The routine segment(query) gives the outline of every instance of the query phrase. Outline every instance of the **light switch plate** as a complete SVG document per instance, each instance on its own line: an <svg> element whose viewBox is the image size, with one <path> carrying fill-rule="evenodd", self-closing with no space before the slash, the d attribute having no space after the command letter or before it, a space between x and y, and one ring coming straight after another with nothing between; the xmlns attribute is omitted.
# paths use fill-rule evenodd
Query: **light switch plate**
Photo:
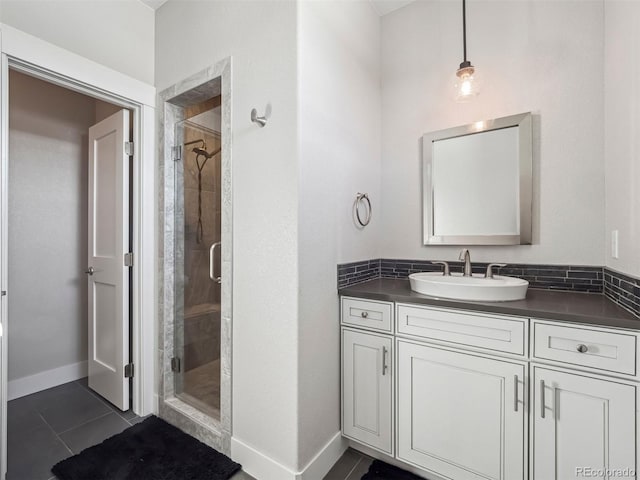
<svg viewBox="0 0 640 480"><path fill-rule="evenodd" d="M618 237L619 239L619 234L618 230L613 230L611 233L611 257L615 259L619 259L619 244Z"/></svg>

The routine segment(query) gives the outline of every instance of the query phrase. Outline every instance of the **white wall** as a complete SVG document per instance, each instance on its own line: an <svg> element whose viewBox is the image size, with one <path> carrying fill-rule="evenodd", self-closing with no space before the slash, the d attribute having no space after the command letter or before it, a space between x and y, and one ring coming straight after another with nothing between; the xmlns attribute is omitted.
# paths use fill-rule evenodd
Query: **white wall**
<svg viewBox="0 0 640 480"><path fill-rule="evenodd" d="M154 11L138 0L1 0L0 5L0 22L6 24L149 84L153 84L154 74Z"/></svg>
<svg viewBox="0 0 640 480"><path fill-rule="evenodd" d="M368 1L324 1L320 2L301 2L299 6L298 67L299 81L299 211L298 218L299 240L299 409L299 464L302 468L339 431L340 393L339 376L340 338L337 320L336 263L379 257L378 241L381 234L380 195L381 154L380 19ZM353 222L352 206L357 192L368 192L375 210L370 225L364 229L357 228Z"/></svg>
<svg viewBox="0 0 640 480"><path fill-rule="evenodd" d="M460 2L427 0L415 2L384 17L382 21L382 78L383 144L382 191L383 227L381 255L388 258L456 259L460 247L426 247L422 246L421 136L427 132L487 119L529 111L537 115L535 120L533 246L472 247L472 260L534 263L603 265L604 259L603 74L603 1L518 1L472 0L467 3L468 48L469 58L482 75L482 93L470 103L458 104L452 100L452 87L455 70L462 59L462 34Z"/></svg>
<svg viewBox="0 0 640 480"><path fill-rule="evenodd" d="M640 2L614 0L605 0L605 135L606 223L605 235L607 240L605 253L606 265L616 270L633 275L640 276L640 74ZM614 259L611 255L611 230L619 230L619 259Z"/></svg>
<svg viewBox="0 0 640 480"><path fill-rule="evenodd" d="M171 0L158 10L156 17L156 84L158 91L228 56L232 56L232 151L234 200L233 269L233 437L293 471L297 468L298 363L297 359L298 315L298 161L297 157L296 4L292 2L268 1L246 1L184 2ZM262 129L250 122L250 110L255 107L261 114L269 102L274 110L267 126Z"/></svg>
<svg viewBox="0 0 640 480"><path fill-rule="evenodd" d="M9 148L9 320L10 339L9 348L9 381L87 361L87 286L85 273L87 256L87 129L94 123L95 103L93 99L12 71L10 75Z"/></svg>

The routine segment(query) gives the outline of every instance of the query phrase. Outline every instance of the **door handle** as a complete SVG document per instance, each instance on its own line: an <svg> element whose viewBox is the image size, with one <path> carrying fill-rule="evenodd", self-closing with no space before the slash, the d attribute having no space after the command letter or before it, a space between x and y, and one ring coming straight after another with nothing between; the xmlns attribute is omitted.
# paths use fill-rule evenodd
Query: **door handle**
<svg viewBox="0 0 640 480"><path fill-rule="evenodd" d="M85 272L87 274L91 276L95 273L95 272L94 268L90 266Z"/></svg>
<svg viewBox="0 0 640 480"><path fill-rule="evenodd" d="M544 380L540 380L540 399L541 407L540 414L541 418L545 419L545 384Z"/></svg>
<svg viewBox="0 0 640 480"><path fill-rule="evenodd" d="M518 392L519 386L518 375L514 375L514 408L515 412L518 412Z"/></svg>
<svg viewBox="0 0 640 480"><path fill-rule="evenodd" d="M221 247L221 242L217 242L210 246L209 255L209 273L210 279L218 283L221 283L221 276L216 277L214 273L215 269L214 270L215 258L215 252L216 248Z"/></svg>

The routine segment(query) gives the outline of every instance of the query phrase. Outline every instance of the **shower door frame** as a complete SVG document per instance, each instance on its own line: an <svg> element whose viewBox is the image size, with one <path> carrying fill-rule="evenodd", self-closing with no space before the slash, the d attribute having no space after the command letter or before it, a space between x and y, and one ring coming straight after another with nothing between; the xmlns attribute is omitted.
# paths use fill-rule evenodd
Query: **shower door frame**
<svg viewBox="0 0 640 480"><path fill-rule="evenodd" d="M159 284L161 294L159 316L161 330L159 347L160 383L159 413L161 417L221 452L229 455L232 430L232 287L232 239L233 223L232 168L231 83L232 61L230 56L165 89L158 94L158 152L160 185L159 196L159 232L162 243L160 247L161 267L159 274ZM171 360L176 350L176 311L179 307L176 277L177 243L176 215L184 215L176 201L176 172L173 148L176 144L174 125L185 119L185 108L209 99L221 94L221 137L222 141L221 164L221 313L220 352L221 364L220 387L220 420L215 419L178 397L175 391L174 373L171 368Z"/></svg>
<svg viewBox="0 0 640 480"><path fill-rule="evenodd" d="M133 411L141 417L157 412L155 349L156 340L155 315L156 300L155 227L155 143L155 87L140 81L7 25L0 24L0 226L0 279L2 291L8 291L7 247L8 233L8 112L8 82L9 68L26 73L39 79L133 111L133 139L134 143L132 188L133 192L133 214L132 223L134 263L132 269L132 336L130 340L135 371L132 383ZM8 296L3 294L0 309L1 332L0 347L0 478L5 478L7 467L7 443L8 327Z"/></svg>

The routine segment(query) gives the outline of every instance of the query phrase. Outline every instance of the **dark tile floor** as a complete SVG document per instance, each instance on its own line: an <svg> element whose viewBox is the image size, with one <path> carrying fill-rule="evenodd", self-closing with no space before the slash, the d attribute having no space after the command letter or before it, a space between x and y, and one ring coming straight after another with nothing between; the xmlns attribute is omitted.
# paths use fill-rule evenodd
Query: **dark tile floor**
<svg viewBox="0 0 640 480"><path fill-rule="evenodd" d="M88 388L87 378L84 378L8 402L8 465L7 480L56 480L50 470L56 463L104 440L143 420L131 411L122 412ZM231 480L256 480L243 472L239 472Z"/></svg>
<svg viewBox="0 0 640 480"><path fill-rule="evenodd" d="M122 412L107 402L88 388L86 378L49 389L8 402L8 467L7 480L45 480L54 478L50 470L55 463L120 432L132 425L142 420L130 411Z"/></svg>
<svg viewBox="0 0 640 480"><path fill-rule="evenodd" d="M323 480L360 480L363 475L367 472L374 459L353 449L349 448L336 463L324 478Z"/></svg>
<svg viewBox="0 0 640 480"><path fill-rule="evenodd" d="M97 444L142 420L130 411L122 412L89 389L86 378L46 390L8 402L8 467L7 480L44 480L55 479L50 470L56 463L93 445ZM373 459L352 449L348 449L323 480L359 480L367 471ZM256 480L249 475L240 471L231 480Z"/></svg>

